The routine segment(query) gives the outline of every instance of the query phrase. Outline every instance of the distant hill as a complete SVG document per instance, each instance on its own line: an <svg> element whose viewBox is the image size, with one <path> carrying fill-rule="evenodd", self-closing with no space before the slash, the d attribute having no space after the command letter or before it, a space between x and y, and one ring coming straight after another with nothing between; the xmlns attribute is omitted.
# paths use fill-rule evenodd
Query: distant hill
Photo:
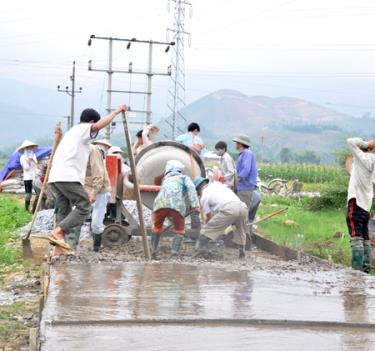
<svg viewBox="0 0 375 351"><path fill-rule="evenodd" d="M348 126L353 118L349 116L307 101L295 98L285 97L274 98L263 96L254 96L250 97L238 91L232 90L219 90L200 99L187 106L182 112L187 117L189 121L194 120L205 125L209 125L210 130L215 129L220 133L225 125L225 132L229 131L238 133L239 126L246 128L249 132L254 126L258 130L276 125L280 126L284 124L313 124L330 125L335 124ZM215 124L208 123L214 120Z"/></svg>
<svg viewBox="0 0 375 351"><path fill-rule="evenodd" d="M366 127L361 130L358 120L352 117L325 107L298 98L284 97L248 96L238 91L232 90L218 90L198 100L187 106L182 111L188 122L194 121L200 124L202 128L202 134L206 139L207 144L212 147L214 142L221 138L229 142L233 136L242 133L248 134L251 139L255 149L260 149L262 136L264 141L263 151L270 158L275 158L284 146L298 151L309 150L315 151L324 157L333 157L335 152L344 146L344 137L354 132L367 133L369 126L375 131L375 119L367 120Z"/></svg>

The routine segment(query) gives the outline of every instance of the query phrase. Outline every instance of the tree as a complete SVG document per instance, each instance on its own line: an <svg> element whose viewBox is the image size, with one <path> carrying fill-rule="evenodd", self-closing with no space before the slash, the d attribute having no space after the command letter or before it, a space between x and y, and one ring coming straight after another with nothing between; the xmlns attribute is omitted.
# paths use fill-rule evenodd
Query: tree
<svg viewBox="0 0 375 351"><path fill-rule="evenodd" d="M279 156L281 164L282 163L289 163L293 161L294 157L293 153L289 148L285 147L283 147L280 152Z"/></svg>

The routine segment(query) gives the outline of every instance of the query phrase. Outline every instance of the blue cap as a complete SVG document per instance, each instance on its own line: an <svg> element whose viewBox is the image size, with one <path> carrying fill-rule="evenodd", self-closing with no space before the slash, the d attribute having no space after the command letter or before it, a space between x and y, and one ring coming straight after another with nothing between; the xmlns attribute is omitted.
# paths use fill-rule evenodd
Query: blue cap
<svg viewBox="0 0 375 351"><path fill-rule="evenodd" d="M194 184L197 189L203 182L205 182L208 184L209 183L209 179L205 178L200 176L200 177L195 178L193 181Z"/></svg>

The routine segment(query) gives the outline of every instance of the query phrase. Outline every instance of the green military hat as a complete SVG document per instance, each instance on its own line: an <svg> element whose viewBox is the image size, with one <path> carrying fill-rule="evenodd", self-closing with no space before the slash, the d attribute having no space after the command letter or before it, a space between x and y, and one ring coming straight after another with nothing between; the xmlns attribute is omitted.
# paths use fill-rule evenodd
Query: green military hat
<svg viewBox="0 0 375 351"><path fill-rule="evenodd" d="M239 135L233 139L233 142L236 142L250 147L251 145L250 139L247 135L243 134Z"/></svg>

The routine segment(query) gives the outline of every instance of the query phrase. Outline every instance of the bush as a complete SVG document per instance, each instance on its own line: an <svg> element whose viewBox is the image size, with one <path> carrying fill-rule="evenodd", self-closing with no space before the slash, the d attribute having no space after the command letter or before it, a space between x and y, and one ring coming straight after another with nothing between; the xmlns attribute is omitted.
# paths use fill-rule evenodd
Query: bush
<svg viewBox="0 0 375 351"><path fill-rule="evenodd" d="M319 197L314 198L310 199L308 208L313 211L318 211L326 209L341 209L345 207L347 202L348 177L340 177L334 182L326 183L323 187Z"/></svg>

